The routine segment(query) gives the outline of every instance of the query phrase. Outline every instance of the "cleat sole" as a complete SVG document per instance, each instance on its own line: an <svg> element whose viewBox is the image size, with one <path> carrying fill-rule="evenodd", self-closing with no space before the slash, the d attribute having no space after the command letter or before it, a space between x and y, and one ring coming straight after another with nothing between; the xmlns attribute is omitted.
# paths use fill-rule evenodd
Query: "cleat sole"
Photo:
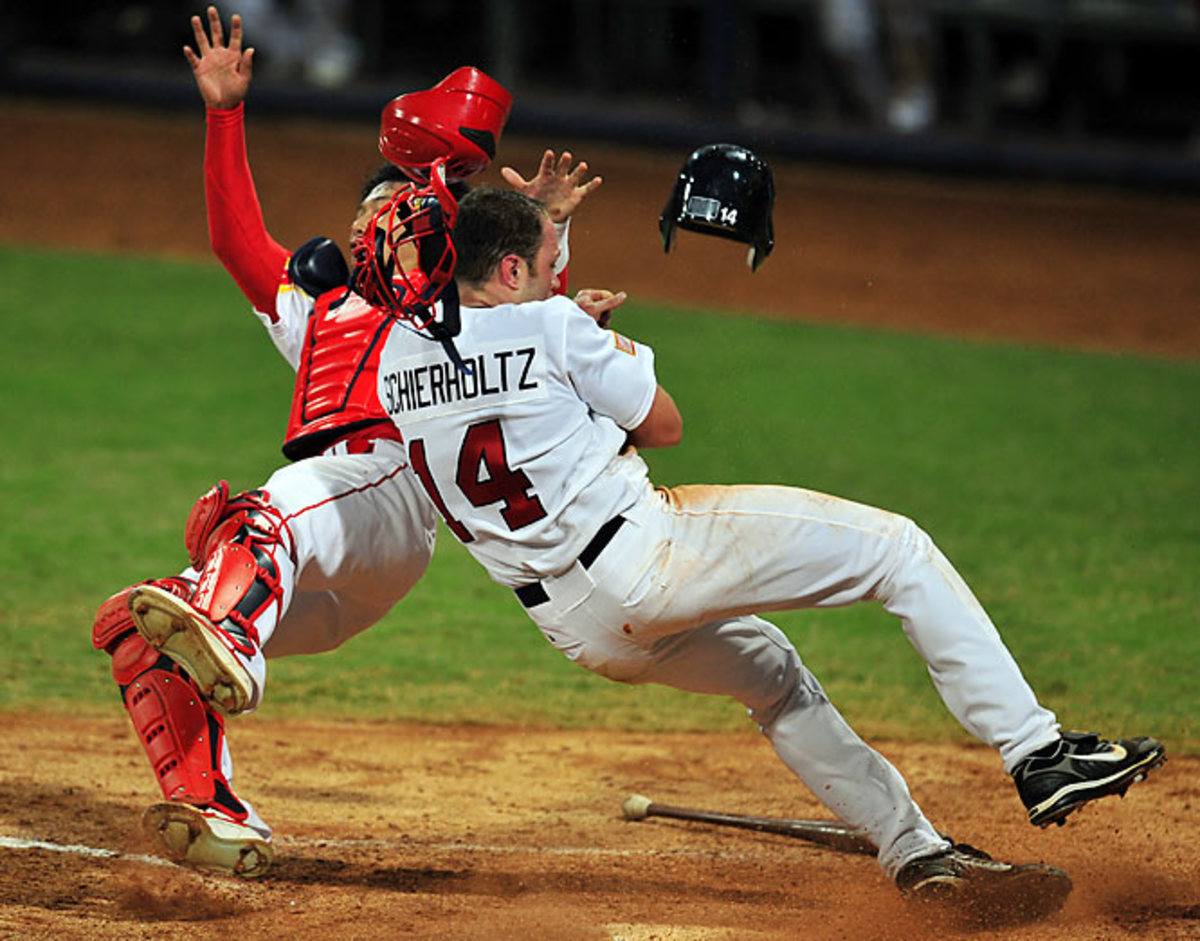
<svg viewBox="0 0 1200 941"><path fill-rule="evenodd" d="M196 807L179 803L165 802L149 806L143 817L143 827L149 836L157 840L174 861L201 870L248 878L258 878L266 874L274 860L274 851L269 841L250 828L205 813Z"/></svg>
<svg viewBox="0 0 1200 941"><path fill-rule="evenodd" d="M128 605L136 627L146 642L183 668L189 675L203 696L225 715L231 716L245 712L253 703L254 685L248 672L234 653L225 648L212 633L212 629L193 612L188 604L169 592L152 585L145 585L132 589Z"/></svg>

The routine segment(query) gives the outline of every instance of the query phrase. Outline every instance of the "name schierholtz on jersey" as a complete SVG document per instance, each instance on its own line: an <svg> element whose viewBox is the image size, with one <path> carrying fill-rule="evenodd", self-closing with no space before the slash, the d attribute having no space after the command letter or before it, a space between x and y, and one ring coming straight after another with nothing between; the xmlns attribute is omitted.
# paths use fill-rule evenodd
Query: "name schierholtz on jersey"
<svg viewBox="0 0 1200 941"><path fill-rule="evenodd" d="M480 405L540 398L546 396L543 365L545 361L540 336L507 341L502 345L482 349L462 359L471 372L464 372L450 360L440 346L432 346L429 351L400 359L388 371L381 373L379 385L381 403L390 417L403 414L412 419L423 411L435 409L441 414L472 409Z"/></svg>

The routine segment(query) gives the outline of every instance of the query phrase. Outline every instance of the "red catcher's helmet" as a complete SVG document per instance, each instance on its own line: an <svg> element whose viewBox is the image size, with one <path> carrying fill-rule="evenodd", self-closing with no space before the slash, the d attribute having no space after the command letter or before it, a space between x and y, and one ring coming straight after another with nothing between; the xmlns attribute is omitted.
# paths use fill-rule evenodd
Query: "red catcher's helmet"
<svg viewBox="0 0 1200 941"><path fill-rule="evenodd" d="M446 181L451 182L463 180L485 169L493 158L512 105L512 95L499 83L474 67L464 66L452 72L431 89L398 96L386 105L382 112L379 150L384 157L421 185L429 185L431 166L440 158L445 160Z"/></svg>

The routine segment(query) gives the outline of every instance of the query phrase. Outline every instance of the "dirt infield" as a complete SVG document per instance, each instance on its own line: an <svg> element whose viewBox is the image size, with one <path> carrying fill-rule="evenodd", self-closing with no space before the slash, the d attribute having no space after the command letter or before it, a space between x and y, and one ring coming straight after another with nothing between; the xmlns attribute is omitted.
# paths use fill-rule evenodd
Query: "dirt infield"
<svg viewBox="0 0 1200 941"><path fill-rule="evenodd" d="M846 856L777 837L663 821L621 821L620 802L633 791L670 803L766 815L827 816L755 734L657 735L391 723L316 725L249 718L230 724L241 788L277 828L279 861L265 881L247 884L156 864L136 825L141 809L159 796L128 724L115 705L110 719L7 715L0 743L0 938L276 938L625 939L629 941L764 941L768 939L911 939L929 935L1054 939L1200 937L1200 760L1175 757L1151 781L1076 816L1066 828L1039 831L1027 826L1011 784L988 749L876 742L900 767L933 821L955 837L1013 860L1045 860L1070 870L1076 887L1063 912L1042 924L1003 932L943 922L903 904L869 858ZM557 140L587 157L607 183L574 224L572 282L625 288L633 295L817 320L1189 358L1200 356L1200 205L1194 202L1036 186L877 176L778 165L777 250L758 275L747 274L738 245L684 235L677 253L664 260L653 224L679 159ZM0 151L0 242L208 258L201 184L202 123L198 112L181 116L104 115L0 102L9 145ZM341 240L358 179L376 160L364 129L251 121L250 146L272 234L291 246L320 231ZM525 141L505 141L501 157L527 170L539 152Z"/></svg>
<svg viewBox="0 0 1200 941"><path fill-rule="evenodd" d="M930 914L905 906L869 857L843 855L780 837L658 820L625 822L619 805L631 791L686 806L770 815L827 816L793 781L757 734L614 734L398 724L324 725L242 720L234 731L241 787L277 827L279 859L269 877L254 884L164 867L138 857L154 851L134 826L144 805L157 796L124 718L78 721L30 716L1 745L4 834L58 845L119 850L125 858L89 858L82 850L0 849L0 937L126 939L138 937L242 938L625 939L632 941L766 941L770 939L913 939L938 930L953 936L1070 939L1195 937L1200 925L1196 847L1200 761L1174 760L1127 796L1081 811L1065 828L1040 831L1025 824L1014 790L987 749L876 743L906 774L917 799L944 831L1010 859L1048 861L1068 869L1076 887L1064 910L1050 921L1002 933L940 923ZM77 753L61 748L64 739L79 743Z"/></svg>

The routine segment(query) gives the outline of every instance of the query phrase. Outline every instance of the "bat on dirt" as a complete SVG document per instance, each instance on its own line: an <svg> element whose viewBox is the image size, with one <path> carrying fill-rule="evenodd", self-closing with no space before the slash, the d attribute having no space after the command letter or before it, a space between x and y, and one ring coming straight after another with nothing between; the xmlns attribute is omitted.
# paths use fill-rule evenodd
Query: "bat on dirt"
<svg viewBox="0 0 1200 941"><path fill-rule="evenodd" d="M841 852L876 856L878 848L867 835L865 831L837 821L810 819L760 817L740 814L715 812L656 803L643 795L635 794L625 800L622 807L625 818L629 820L641 820L651 816L663 817L777 834L822 845Z"/></svg>

